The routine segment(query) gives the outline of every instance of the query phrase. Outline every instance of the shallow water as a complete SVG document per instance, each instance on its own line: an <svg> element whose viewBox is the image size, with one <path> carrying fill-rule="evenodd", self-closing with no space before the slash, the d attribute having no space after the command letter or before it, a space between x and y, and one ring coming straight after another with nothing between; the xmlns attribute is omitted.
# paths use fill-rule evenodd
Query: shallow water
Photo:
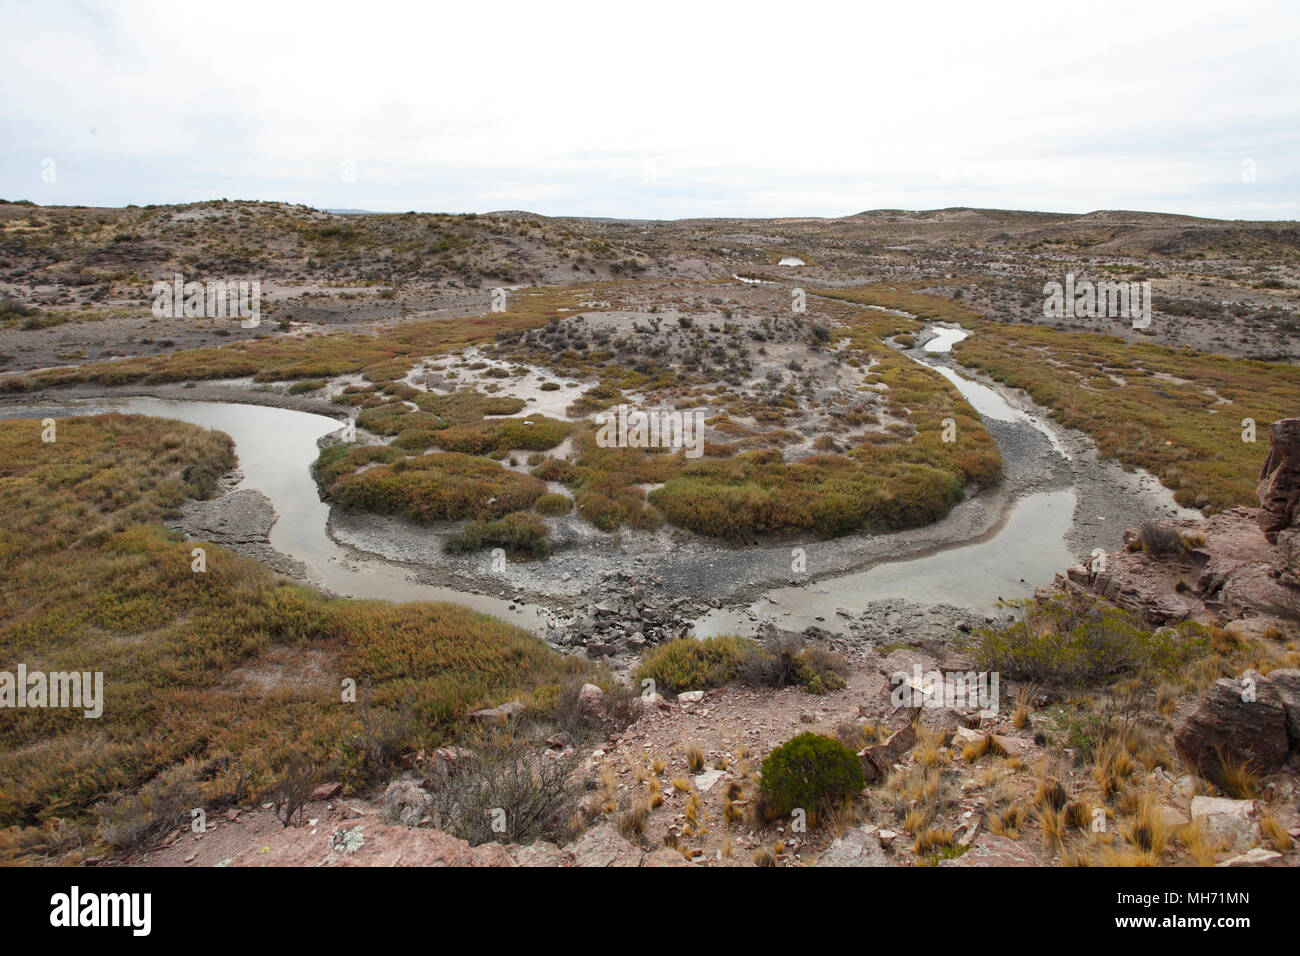
<svg viewBox="0 0 1300 956"><path fill-rule="evenodd" d="M806 586L773 588L746 610L717 609L696 622L697 637L734 633L752 634L763 619L769 619L781 627L797 631L815 625L837 631L843 622L836 612L841 607L855 617L872 601L896 597L924 604L949 603L985 612L992 611L999 599L1030 597L1035 587L1050 582L1056 570L1075 562L1064 541L1074 516L1076 497L1071 489L1029 495L1014 503L1004 523L984 540L946 547L918 557L881 563L869 569L822 580Z"/></svg>
<svg viewBox="0 0 1300 956"><path fill-rule="evenodd" d="M949 353L954 344L967 338L970 334L965 329L941 327L931 327L936 335L924 345L924 351L931 353Z"/></svg>
<svg viewBox="0 0 1300 956"><path fill-rule="evenodd" d="M994 389L964 377L947 366L922 361L918 359L919 363L937 372L951 382L974 409L982 416L1000 421L1026 423L1045 436L1059 455L1068 460L1070 456L1056 432L1040 419L1013 406Z"/></svg>
<svg viewBox="0 0 1300 956"><path fill-rule="evenodd" d="M243 478L236 487L255 489L270 499L278 516L269 535L272 547L306 565L319 585L346 597L395 601L450 601L482 611L536 631L543 625L542 611L522 604L512 611L508 600L414 582L403 567L347 552L327 535L328 505L321 500L309 467L318 455L317 438L342 428L343 422L326 416L273 407L221 402L173 401L144 397L115 400L105 400L47 409L52 413L87 415L115 411L179 420L226 432L234 441ZM11 409L4 409L5 417L16 417Z"/></svg>

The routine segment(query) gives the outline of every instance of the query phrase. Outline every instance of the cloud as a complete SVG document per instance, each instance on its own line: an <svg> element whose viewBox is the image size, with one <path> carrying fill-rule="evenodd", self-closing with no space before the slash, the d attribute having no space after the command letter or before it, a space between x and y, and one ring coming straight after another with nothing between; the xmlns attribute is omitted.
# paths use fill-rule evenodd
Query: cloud
<svg viewBox="0 0 1300 956"><path fill-rule="evenodd" d="M1138 208L1231 218L1293 218L1300 103L1289 47L1300 13L1288 3L1184 4L1162 9L1109 1L1082 11L1033 3L874 6L837 3L475 4L316 3L310 8L233 0L217 8L144 1L121 5L56 2L0 5L0 30L22 39L0 63L6 98L0 109L0 195L43 202L115 205L228 197L288 200L326 207L460 211L523 208L545 213L660 218L713 215L842 215L870 208L962 205L1052 209ZM41 160L58 161L57 182L41 182ZM1244 158L1256 163L1253 183L1240 176Z"/></svg>

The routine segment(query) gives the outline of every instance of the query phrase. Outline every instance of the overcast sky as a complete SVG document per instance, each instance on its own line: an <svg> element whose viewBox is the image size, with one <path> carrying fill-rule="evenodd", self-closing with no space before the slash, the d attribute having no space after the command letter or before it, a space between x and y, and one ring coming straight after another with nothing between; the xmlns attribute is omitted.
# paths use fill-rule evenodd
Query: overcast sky
<svg viewBox="0 0 1300 956"><path fill-rule="evenodd" d="M632 217L845 215L871 208L991 207L1075 212L1121 208L1243 219L1300 219L1300 3L1291 2L1019 3L721 2L379 2L73 2L0 2L0 197L52 204L124 205L234 198L291 201L319 207L463 212L521 208L546 214Z"/></svg>

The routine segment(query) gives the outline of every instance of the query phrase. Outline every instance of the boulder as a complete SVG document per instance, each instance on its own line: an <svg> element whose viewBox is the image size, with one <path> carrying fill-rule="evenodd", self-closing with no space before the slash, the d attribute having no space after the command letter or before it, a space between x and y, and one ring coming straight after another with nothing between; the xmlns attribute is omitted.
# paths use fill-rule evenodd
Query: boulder
<svg viewBox="0 0 1300 956"><path fill-rule="evenodd" d="M1191 710L1183 715L1175 725L1174 742L1179 752L1205 776L1219 781L1224 761L1249 765L1256 773L1269 773L1277 770L1286 762L1289 752L1286 712L1281 695L1273 685L1250 670L1239 679L1219 679Z"/></svg>
<svg viewBox="0 0 1300 956"><path fill-rule="evenodd" d="M834 841L815 863L815 867L870 867L895 865L888 856L882 844L878 831L874 828L859 827L850 830Z"/></svg>
<svg viewBox="0 0 1300 956"><path fill-rule="evenodd" d="M603 721L606 715L605 698L603 690L595 684L584 683L579 692L577 702L577 716L583 723L592 724L597 724Z"/></svg>
<svg viewBox="0 0 1300 956"><path fill-rule="evenodd" d="M1240 800L1202 796L1198 796L1192 799L1190 811L1193 822L1200 820L1208 836L1215 840L1224 841L1229 847L1246 847L1259 841L1260 832L1257 822L1257 809L1254 800Z"/></svg>
<svg viewBox="0 0 1300 956"><path fill-rule="evenodd" d="M484 723L502 725L508 723L510 719L518 716L524 711L524 705L518 701L512 701L492 708L488 708L473 712L468 716L471 720Z"/></svg>
<svg viewBox="0 0 1300 956"><path fill-rule="evenodd" d="M606 824L591 829L570 847L574 855L576 865L584 867L605 867L624 866L635 867L640 865L643 852L625 839L613 826Z"/></svg>
<svg viewBox="0 0 1300 956"><path fill-rule="evenodd" d="M1300 669L1290 668L1271 671L1263 680L1276 690L1281 700L1286 716L1287 732L1291 749L1295 751L1300 750Z"/></svg>
<svg viewBox="0 0 1300 956"><path fill-rule="evenodd" d="M1259 847L1255 847L1244 853L1221 862L1215 865L1222 867L1264 866L1281 865L1283 858L1281 853Z"/></svg>
<svg viewBox="0 0 1300 956"><path fill-rule="evenodd" d="M910 723L893 733L885 742L864 748L858 755L866 782L871 783L885 778L894 764L899 762L905 754L915 746L916 738L914 727Z"/></svg>

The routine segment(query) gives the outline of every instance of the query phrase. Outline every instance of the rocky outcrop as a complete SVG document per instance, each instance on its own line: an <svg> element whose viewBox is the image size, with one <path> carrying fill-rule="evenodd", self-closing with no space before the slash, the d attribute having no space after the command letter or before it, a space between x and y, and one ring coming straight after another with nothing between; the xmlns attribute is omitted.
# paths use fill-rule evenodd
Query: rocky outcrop
<svg viewBox="0 0 1300 956"><path fill-rule="evenodd" d="M977 837L966 852L954 858L940 861L938 865L942 867L1037 867L1043 865L1034 854L1011 839L985 832Z"/></svg>
<svg viewBox="0 0 1300 956"><path fill-rule="evenodd" d="M1225 765L1246 765L1258 774L1277 771L1287 760L1292 746L1288 731L1288 710L1284 694L1290 696L1295 711L1294 684L1288 675L1295 672L1282 672L1283 678L1264 677L1253 671L1247 671L1238 679L1221 679L1197 702L1178 719L1175 726L1174 742L1179 752L1203 774L1212 779L1222 779Z"/></svg>
<svg viewBox="0 0 1300 956"><path fill-rule="evenodd" d="M612 826L602 825L587 832L567 848L540 842L525 846L489 842L475 846L435 829L370 822L327 828L290 827L270 834L225 862L226 866L409 866L444 867L587 866L596 867L691 866L680 853L662 848L648 853L624 839Z"/></svg>
<svg viewBox="0 0 1300 956"><path fill-rule="evenodd" d="M1277 543L1280 532L1300 526L1300 417L1275 421L1270 428L1270 452L1261 471L1257 493L1260 504L1259 525L1271 543Z"/></svg>
<svg viewBox="0 0 1300 956"><path fill-rule="evenodd" d="M1093 593L1131 611L1151 625L1167 625L1190 619L1219 623L1245 617L1300 619L1300 418L1276 421L1270 429L1271 447L1258 485L1259 508L1232 508L1203 520L1162 521L1141 532L1131 528L1124 532L1125 550L1100 555L1072 567L1055 581L1058 588ZM1164 543L1160 548L1147 547L1147 538Z"/></svg>

